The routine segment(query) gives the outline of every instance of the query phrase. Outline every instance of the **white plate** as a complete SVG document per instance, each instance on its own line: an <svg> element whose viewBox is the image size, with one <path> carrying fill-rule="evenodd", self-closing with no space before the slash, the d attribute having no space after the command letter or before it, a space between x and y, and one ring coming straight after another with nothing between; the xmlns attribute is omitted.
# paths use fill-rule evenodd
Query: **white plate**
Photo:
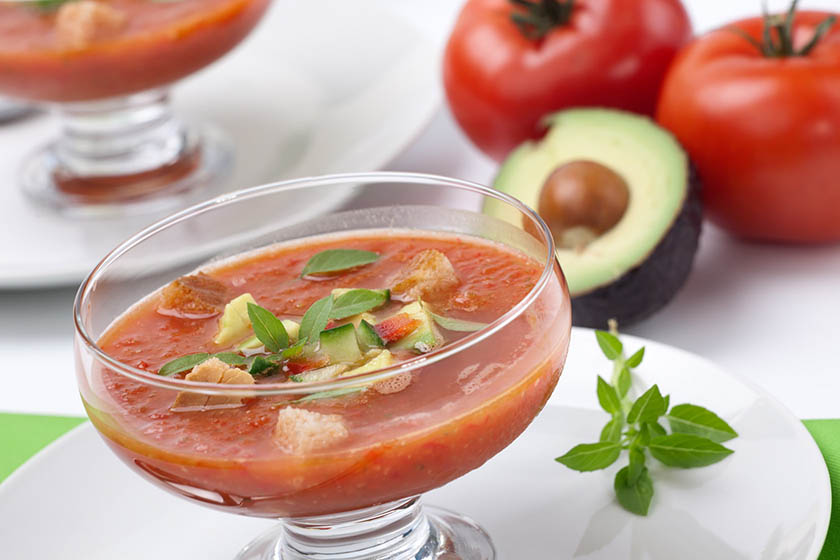
<svg viewBox="0 0 840 560"><path fill-rule="evenodd" d="M609 370L589 330L575 328L568 363L551 403L516 442L475 472L429 494L426 501L471 515L490 532L503 559L674 560L816 560L827 530L830 511L830 488L826 466L815 444L803 425L770 396L725 373L703 358L660 344L625 336L627 347L648 346L644 364L639 369L639 385L655 382L672 396L672 403L691 402L708 406L728 420L741 436L727 444L736 452L718 465L696 470L654 469L655 497L647 519L620 510L612 495L612 478L619 465L602 472L578 474L552 461L577 442L596 440L606 416L596 408L594 375ZM270 524L199 507L151 487L114 458L87 423L50 446L0 485L0 537L5 559L61 558L66 560L227 559Z"/></svg>
<svg viewBox="0 0 840 560"><path fill-rule="evenodd" d="M403 149L429 120L440 100L438 60L442 33L434 34L413 13L385 0L299 2L276 0L265 19L243 45L211 67L175 86L174 99L178 114L190 121L215 123L235 142L236 170L220 190L232 190L292 177L378 169ZM159 216L147 214L133 218L74 220L31 206L17 186L17 169L22 158L57 134L57 119L44 114L0 127L0 238L7 241L0 250L0 288L29 288L78 282L110 248ZM208 198L217 192L205 191L199 198Z"/></svg>

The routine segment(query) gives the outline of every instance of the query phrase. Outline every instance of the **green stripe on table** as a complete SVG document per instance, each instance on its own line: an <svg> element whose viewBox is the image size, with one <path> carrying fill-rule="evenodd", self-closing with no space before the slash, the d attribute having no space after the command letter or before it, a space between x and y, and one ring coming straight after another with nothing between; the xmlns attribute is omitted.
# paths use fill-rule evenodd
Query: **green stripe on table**
<svg viewBox="0 0 840 560"><path fill-rule="evenodd" d="M8 476L17 468L37 452L66 432L85 421L87 419L75 417L31 415L0 413L0 470L0 482Z"/></svg>
<svg viewBox="0 0 840 560"><path fill-rule="evenodd" d="M19 466L44 447L69 430L85 421L85 418L0 413L0 473L0 482ZM826 461L831 478L833 507L828 535L819 560L837 560L840 556L840 419L836 420L805 420L804 424L816 441Z"/></svg>
<svg viewBox="0 0 840 560"><path fill-rule="evenodd" d="M837 560L840 556L840 420L807 420L803 422L813 436L825 459L831 479L832 495L832 511L829 529L819 560Z"/></svg>

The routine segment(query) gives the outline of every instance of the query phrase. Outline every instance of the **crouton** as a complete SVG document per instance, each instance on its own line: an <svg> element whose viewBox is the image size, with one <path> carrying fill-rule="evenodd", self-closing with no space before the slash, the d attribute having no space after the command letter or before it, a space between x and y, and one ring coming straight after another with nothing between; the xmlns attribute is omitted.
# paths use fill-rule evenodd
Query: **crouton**
<svg viewBox="0 0 840 560"><path fill-rule="evenodd" d="M302 454L319 450L334 444L348 437L349 433L340 415L332 414L328 415L299 408L285 407L279 411L274 433L274 440L284 451L295 454Z"/></svg>
<svg viewBox="0 0 840 560"><path fill-rule="evenodd" d="M123 12L103 2L91 0L81 0L62 4L56 14L55 24L58 41L64 46L76 49L86 48L99 39L113 35L124 27L127 21Z"/></svg>
<svg viewBox="0 0 840 560"><path fill-rule="evenodd" d="M162 302L159 310L163 314L192 317L207 317L220 313L227 302L227 287L222 283L203 273L199 273L178 278L164 288L161 294Z"/></svg>
<svg viewBox="0 0 840 560"><path fill-rule="evenodd" d="M229 366L217 358L210 358L195 367L191 373L186 376L186 380L206 383L247 385L254 384L254 378L243 370ZM242 398L223 395L208 395L184 391L178 394L172 408L174 410L210 408L211 407L232 407L242 405Z"/></svg>
<svg viewBox="0 0 840 560"><path fill-rule="evenodd" d="M438 250L430 249L418 253L403 270L390 280L391 293L401 299L408 300L428 299L442 292L456 287L460 282L452 265L446 256Z"/></svg>
<svg viewBox="0 0 840 560"><path fill-rule="evenodd" d="M385 379L378 381L373 384L373 389L381 394L391 394L400 392L406 389L411 383L413 378L411 372L402 372L400 373Z"/></svg>

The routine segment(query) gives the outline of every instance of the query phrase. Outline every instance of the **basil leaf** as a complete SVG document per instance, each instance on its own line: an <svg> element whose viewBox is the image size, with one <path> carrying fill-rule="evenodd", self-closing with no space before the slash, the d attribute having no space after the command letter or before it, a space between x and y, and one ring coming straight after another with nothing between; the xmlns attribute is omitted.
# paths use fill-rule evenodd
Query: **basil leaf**
<svg viewBox="0 0 840 560"><path fill-rule="evenodd" d="M328 324L334 302L333 295L329 295L313 303L304 315L301 321L299 333L299 341L315 340Z"/></svg>
<svg viewBox="0 0 840 560"><path fill-rule="evenodd" d="M634 482L631 482L630 475L630 466L623 468L617 472L614 484L614 488L617 499L620 505L626 510L637 515L646 516L649 510L650 505L654 493L653 484L646 467L642 467L641 471Z"/></svg>
<svg viewBox="0 0 840 560"><path fill-rule="evenodd" d="M341 271L353 268L374 262L380 258L378 254L373 252L353 249L333 249L320 252L311 257L306 264L301 272L301 276Z"/></svg>
<svg viewBox="0 0 840 560"><path fill-rule="evenodd" d="M296 400L292 401L294 403L299 403L328 398L335 398L358 392L364 391L365 387L350 387L348 388L343 388L319 392L308 395Z"/></svg>
<svg viewBox="0 0 840 560"><path fill-rule="evenodd" d="M629 368L625 365L621 370L617 379L618 393L621 398L624 398L628 393L632 383L632 379L631 374Z"/></svg>
<svg viewBox="0 0 840 560"><path fill-rule="evenodd" d="M222 353L217 353L212 356L220 360L229 365L235 366L238 365L248 365L248 360L244 357L234 352L220 352Z"/></svg>
<svg viewBox="0 0 840 560"><path fill-rule="evenodd" d="M210 358L210 354L206 353L196 353L179 357L163 365L158 372L158 375L167 376L171 376L191 369Z"/></svg>
<svg viewBox="0 0 840 560"><path fill-rule="evenodd" d="M251 375L259 375L264 374L269 370L278 366L276 362L266 357L257 355L253 358L248 371Z"/></svg>
<svg viewBox="0 0 840 560"><path fill-rule="evenodd" d="M287 359L294 358L302 354L305 345L305 341L301 340L295 344L283 350L280 355L280 358Z"/></svg>
<svg viewBox="0 0 840 560"><path fill-rule="evenodd" d="M691 434L676 433L652 439L649 445L651 455L668 466L687 468L701 467L716 463L730 455L733 451L709 439Z"/></svg>
<svg viewBox="0 0 840 560"><path fill-rule="evenodd" d="M646 457L643 450L632 445L629 450L628 481L631 484L636 484L644 469Z"/></svg>
<svg viewBox="0 0 840 560"><path fill-rule="evenodd" d="M331 313L329 318L336 319L342 319L380 307L389 300L390 295L388 290L352 289L335 298Z"/></svg>
<svg viewBox="0 0 840 560"><path fill-rule="evenodd" d="M670 405L670 395L665 395L663 398L664 407L666 412L667 412Z"/></svg>
<svg viewBox="0 0 840 560"><path fill-rule="evenodd" d="M692 434L707 438L719 444L737 437L737 432L728 424L716 414L700 406L689 404L681 404L673 407L667 415L668 421L673 432L680 433Z"/></svg>
<svg viewBox="0 0 840 560"><path fill-rule="evenodd" d="M611 360L614 360L620 357L623 349L623 345L617 337L607 331L596 330L595 333L597 341L602 351L607 358Z"/></svg>
<svg viewBox="0 0 840 560"><path fill-rule="evenodd" d="M447 330L458 332L473 332L478 331L486 327L489 324L453 318L445 317L429 311L429 313L435 322L443 328Z"/></svg>
<svg viewBox="0 0 840 560"><path fill-rule="evenodd" d="M619 442L621 438L621 434L623 426L623 420L620 416L616 416L605 425L601 432L600 439L601 442Z"/></svg>
<svg viewBox="0 0 840 560"><path fill-rule="evenodd" d="M281 320L276 317L272 312L258 305L249 302L247 305L247 311L255 334L269 352L278 352L282 349L288 346L289 341L287 332Z"/></svg>
<svg viewBox="0 0 840 560"><path fill-rule="evenodd" d="M639 366L643 359L645 351L645 347L642 347L625 361L626 365L631 368L635 368Z"/></svg>
<svg viewBox="0 0 840 560"><path fill-rule="evenodd" d="M662 436L667 435L667 431L662 425L657 422L651 422L644 424L648 427L651 437L658 437Z"/></svg>
<svg viewBox="0 0 840 560"><path fill-rule="evenodd" d="M660 416L664 415L667 409L665 400L662 396L657 385L654 385L637 399L632 406L627 418L628 423L643 422L649 422L657 420Z"/></svg>
<svg viewBox="0 0 840 560"><path fill-rule="evenodd" d="M607 412L611 414L616 414L622 410L622 406L621 401L614 387L609 384L600 376L598 376L597 383L597 397L602 408Z"/></svg>
<svg viewBox="0 0 840 560"><path fill-rule="evenodd" d="M555 459L558 462L576 471L585 472L603 469L609 466L617 460L621 451L621 447L618 443L610 441L587 444L580 444L574 447L564 455Z"/></svg>

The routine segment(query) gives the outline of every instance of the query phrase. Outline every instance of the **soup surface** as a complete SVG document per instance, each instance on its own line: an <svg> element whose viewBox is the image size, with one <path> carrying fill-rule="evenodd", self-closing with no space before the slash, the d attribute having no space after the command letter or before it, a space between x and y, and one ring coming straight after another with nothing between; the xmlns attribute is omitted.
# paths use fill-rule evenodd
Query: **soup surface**
<svg viewBox="0 0 840 560"><path fill-rule="evenodd" d="M430 490L476 467L510 443L538 413L556 383L568 345L570 310L561 284L551 284L511 322L489 337L440 361L334 393L269 395L259 392L229 399L152 386L102 368L91 371L81 391L91 418L119 456L168 488L218 507L246 510L251 515L280 516L318 515L368 506ZM156 374L177 358L196 353L233 352L245 359L275 355L278 365L253 376L254 385L314 381L326 371L327 378L353 375L354 369L389 355L386 365L423 359L504 315L527 295L542 274L542 264L508 247L471 237L395 230L315 238L299 243L278 245L206 268L188 294L181 289L196 275L178 281L144 299L121 316L100 338L101 349L123 362ZM323 298L341 298L334 290L390 290L387 301L361 314L331 320L320 336L320 346L310 342L296 358L282 359L262 347L254 348L252 327L226 338L221 334L236 300L249 297L290 326L288 346L295 346L293 332L307 310ZM370 348L355 364L337 364L325 340L333 332L361 332L362 318L381 336L382 347ZM376 262L329 274L300 276L312 256L334 249L375 252ZM434 335L431 343L401 344L428 326L421 321L405 322L425 312ZM246 372L251 365L219 366L251 382ZM191 380L207 362L174 374ZM418 271L428 272L421 290L415 281Z"/></svg>

